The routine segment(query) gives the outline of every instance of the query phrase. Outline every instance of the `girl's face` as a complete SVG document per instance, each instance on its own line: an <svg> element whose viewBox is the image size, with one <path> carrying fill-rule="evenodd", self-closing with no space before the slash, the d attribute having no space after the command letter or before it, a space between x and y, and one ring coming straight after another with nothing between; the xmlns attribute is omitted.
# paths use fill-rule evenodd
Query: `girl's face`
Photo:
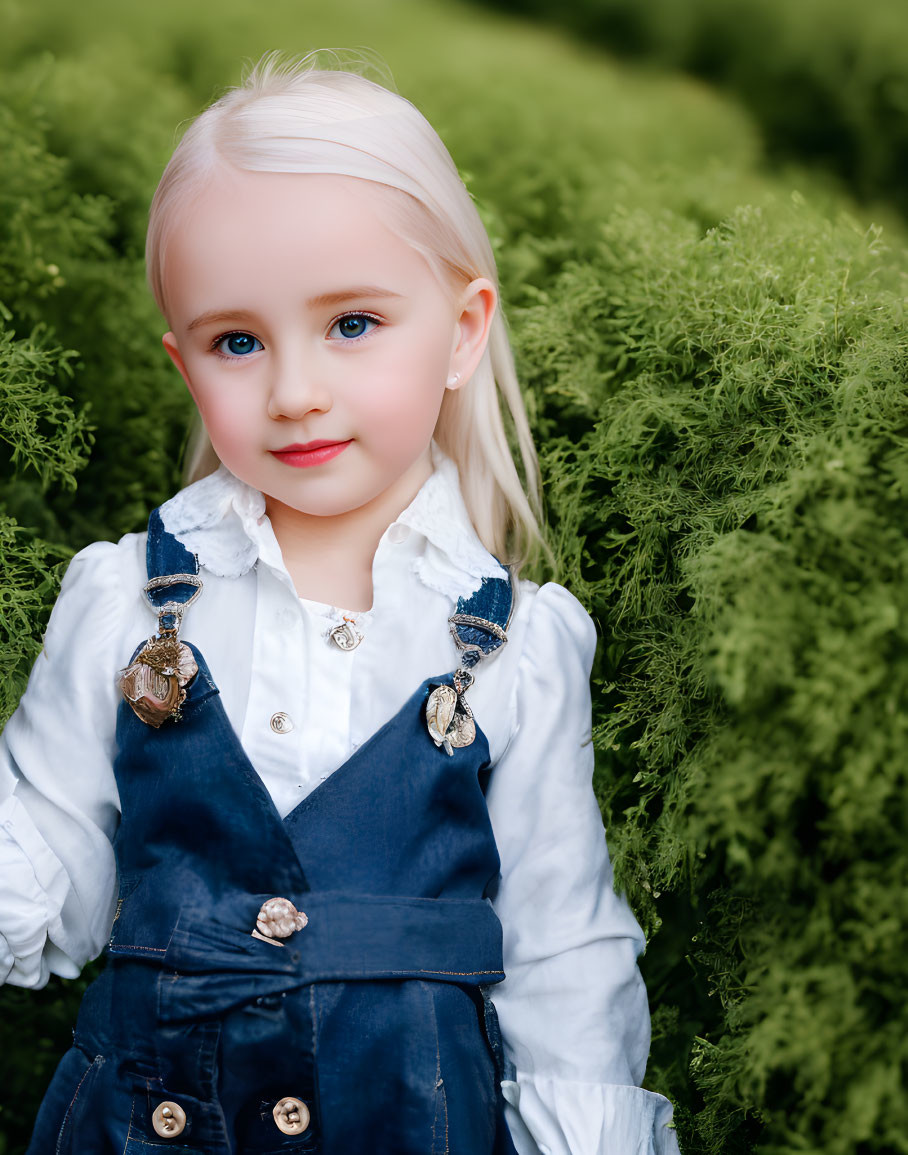
<svg viewBox="0 0 908 1155"><path fill-rule="evenodd" d="M384 224L371 183L343 176L250 172L225 169L217 174L176 224L166 251L165 281L170 329L163 342L189 387L219 458L234 474L283 505L311 516L334 517L377 501L405 507L429 472L429 448L446 388L461 386L474 370L484 350L496 300L493 284L481 278L456 293L441 286L424 258Z"/></svg>

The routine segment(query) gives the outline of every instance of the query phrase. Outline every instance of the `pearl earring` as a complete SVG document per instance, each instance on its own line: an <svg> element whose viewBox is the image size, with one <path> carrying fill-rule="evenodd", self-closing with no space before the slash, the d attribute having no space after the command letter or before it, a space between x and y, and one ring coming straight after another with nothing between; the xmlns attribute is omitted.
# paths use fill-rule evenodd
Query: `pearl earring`
<svg viewBox="0 0 908 1155"><path fill-rule="evenodd" d="M447 383L448 386L453 386L459 382L461 374L455 373L450 377L448 378Z"/></svg>

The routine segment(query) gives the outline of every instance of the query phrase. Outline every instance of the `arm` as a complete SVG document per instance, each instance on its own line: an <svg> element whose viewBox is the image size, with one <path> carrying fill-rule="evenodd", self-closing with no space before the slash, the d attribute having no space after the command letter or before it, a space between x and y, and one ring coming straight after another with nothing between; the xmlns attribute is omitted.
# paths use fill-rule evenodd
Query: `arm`
<svg viewBox="0 0 908 1155"><path fill-rule="evenodd" d="M667 1099L640 1088L649 1048L650 1028L646 992L635 960L646 944L625 899L615 894L601 817L592 787L593 759L589 675L596 642L593 624L576 599L560 586L549 584L541 588L531 606L516 682L516 732L493 770L487 799L502 865L501 883L494 905L503 925L506 980L491 991L500 1020L506 1052L514 1066L513 1081L504 1084L509 1126L520 1155L603 1155L618 1151L634 1155L670 1155L678 1150L674 1132L666 1129L672 1111Z"/></svg>
<svg viewBox="0 0 908 1155"><path fill-rule="evenodd" d="M112 767L117 701L116 672L129 656L121 654L120 633L125 599L135 587L134 549L98 542L79 553L70 564L24 696L0 737L0 981L27 987L43 987L51 973L74 978L86 960L99 953L109 933L115 889L115 868L111 842L120 814Z"/></svg>

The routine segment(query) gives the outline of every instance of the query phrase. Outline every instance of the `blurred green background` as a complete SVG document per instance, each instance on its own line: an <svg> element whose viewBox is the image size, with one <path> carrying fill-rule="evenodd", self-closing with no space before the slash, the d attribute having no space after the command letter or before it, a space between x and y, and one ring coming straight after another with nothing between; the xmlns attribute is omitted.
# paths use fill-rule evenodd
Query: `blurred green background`
<svg viewBox="0 0 908 1155"><path fill-rule="evenodd" d="M542 461L554 571L593 612L602 636L594 670L596 782L617 870L650 939L643 965L655 1018L648 1086L671 1096L684 1155L750 1152L868 1155L908 1151L908 1113L898 1077L906 1059L904 884L908 637L906 230L908 19L896 0L686 0L567 0L556 9L533 0L468 5L445 0L112 3L0 2L0 715L7 717L22 691L65 561L77 547L143 527L149 509L178 488L189 402L159 343L163 326L143 282L142 254L147 206L178 129L265 51L333 48L381 62L382 75L422 109L446 141L487 223L500 265L503 299ZM85 978L34 992L0 989L0 1155L23 1151L41 1094L68 1039Z"/></svg>

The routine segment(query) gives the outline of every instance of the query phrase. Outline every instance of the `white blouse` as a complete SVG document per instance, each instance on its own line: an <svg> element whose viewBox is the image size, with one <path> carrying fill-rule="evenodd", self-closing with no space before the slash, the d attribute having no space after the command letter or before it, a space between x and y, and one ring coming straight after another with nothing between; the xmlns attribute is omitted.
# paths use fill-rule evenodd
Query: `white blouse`
<svg viewBox="0 0 908 1155"><path fill-rule="evenodd" d="M505 980L492 989L512 1076L503 1083L508 1123L519 1155L673 1155L677 1149L668 1099L640 1088L650 1043L646 992L635 962L645 939L625 900L615 894L601 817L594 794L589 677L596 641L593 623L575 598L562 587L521 581L506 645L479 667L467 697L490 746L493 767L486 799L501 862L501 879L494 906L503 926ZM423 679L454 670L458 656L446 622L459 596L472 594L484 576L504 576L475 534L464 505L454 464L433 446L435 472L381 539L373 563L374 604L368 612L347 614L363 641L344 652L328 636L345 611L297 597L266 514L263 497L224 469L182 491L162 507L163 524L199 558L204 591L185 616L181 633L204 653L231 723L283 816L397 711ZM25 695L0 738L0 980L27 988L44 986L51 972L69 978L102 950L110 934L116 886L112 840L120 813L113 767L118 672L156 625L145 598L145 534L128 534L118 543L97 542L78 553L69 566Z"/></svg>

